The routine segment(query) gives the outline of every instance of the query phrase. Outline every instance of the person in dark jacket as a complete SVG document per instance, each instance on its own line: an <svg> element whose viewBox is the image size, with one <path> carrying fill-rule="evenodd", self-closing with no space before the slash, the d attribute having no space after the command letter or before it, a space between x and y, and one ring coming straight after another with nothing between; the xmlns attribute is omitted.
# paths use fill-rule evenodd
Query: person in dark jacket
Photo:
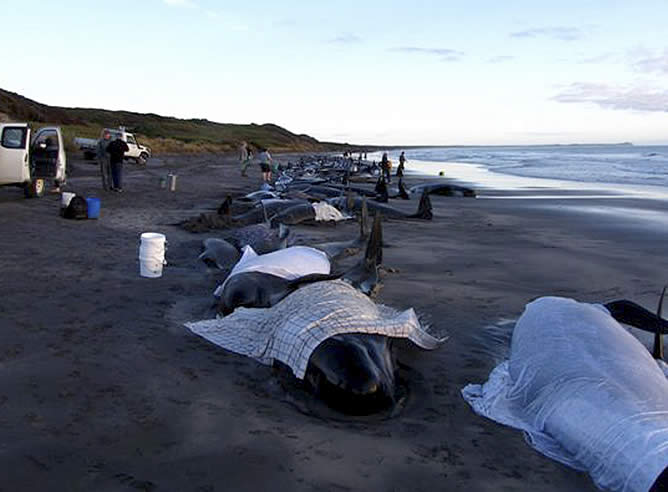
<svg viewBox="0 0 668 492"><path fill-rule="evenodd" d="M399 166L397 167L396 176L399 177L403 177L404 173L404 168L406 161L405 152L402 151L399 158Z"/></svg>
<svg viewBox="0 0 668 492"><path fill-rule="evenodd" d="M391 175L390 177L391 171L390 164L389 160L388 155L385 151L382 155L381 162L381 169L382 173L385 178L386 183L390 183L391 181Z"/></svg>
<svg viewBox="0 0 668 492"><path fill-rule="evenodd" d="M107 152L110 156L110 160L112 179L112 184L111 191L121 192L123 191L122 184L123 160L125 153L129 151L127 143L123 141L119 135L118 137L107 146Z"/></svg>

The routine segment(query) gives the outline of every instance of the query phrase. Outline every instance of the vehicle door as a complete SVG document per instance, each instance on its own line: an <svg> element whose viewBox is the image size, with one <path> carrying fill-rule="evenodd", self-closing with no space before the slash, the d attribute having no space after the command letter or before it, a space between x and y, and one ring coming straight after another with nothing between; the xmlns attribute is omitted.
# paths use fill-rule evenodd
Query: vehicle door
<svg viewBox="0 0 668 492"><path fill-rule="evenodd" d="M31 156L32 174L33 178L55 178L60 170L64 167L63 157L64 153L62 137L58 128L52 127L47 127L37 131L31 145Z"/></svg>
<svg viewBox="0 0 668 492"><path fill-rule="evenodd" d="M58 158L56 170L56 179L60 181L60 182L64 182L66 178L66 154L65 149L64 140L61 129L56 127L56 131L58 139Z"/></svg>
<svg viewBox="0 0 668 492"><path fill-rule="evenodd" d="M29 169L29 155L28 151L30 131L27 125L19 125L8 124L4 125L0 125L0 184L12 184L24 182L30 180Z"/></svg>
<svg viewBox="0 0 668 492"><path fill-rule="evenodd" d="M134 135L128 134L126 136L126 142L130 150L126 153L126 157L131 157L135 158L135 157L139 156L139 149L135 138Z"/></svg>

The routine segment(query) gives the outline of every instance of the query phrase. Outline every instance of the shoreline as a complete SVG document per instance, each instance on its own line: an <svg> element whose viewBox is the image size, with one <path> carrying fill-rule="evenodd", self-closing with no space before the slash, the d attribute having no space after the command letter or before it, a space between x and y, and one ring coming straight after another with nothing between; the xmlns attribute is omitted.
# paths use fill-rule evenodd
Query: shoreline
<svg viewBox="0 0 668 492"><path fill-rule="evenodd" d="M589 477L539 455L525 443L521 433L475 416L459 394L465 384L483 382L503 354L506 320L516 320L528 301L543 295L560 295L591 303L624 297L653 308L668 271L668 228L636 227L613 216L591 221L588 215L533 206L531 200L474 199L433 196L434 220L430 222L384 220L384 262L388 269L376 301L400 309L414 308L434 334L451 336L441 349L426 353L406 343L397 344L402 378L409 392L405 407L391 419L349 419L322 410L291 376L218 348L191 334L182 323L211 317L212 292L222 276L198 264L199 247L206 234L189 234L172 224L218 206L228 193L235 195L258 189L262 181L258 167L249 168L249 178L240 178L238 162L226 156L204 155L153 158L144 170L128 164L124 194L100 193L96 164L73 159L68 191L102 198L100 220L70 222L58 216L59 196L25 201L20 189L0 189L0 237L4 328L0 365L6 374L0 392L0 453L4 461L0 482L12 490L115 490L135 484L170 490L280 489L295 490L487 490L537 491L596 490ZM163 232L168 239L167 265L160 279L145 279L138 276L137 243L140 232ZM356 238L357 224L345 223L330 227L293 226L295 245ZM178 175L176 193L159 189L159 179L170 171ZM390 203L403 211L414 211L418 200ZM407 175L407 186L425 180ZM586 200L606 207L607 198ZM643 201L627 200L631 209ZM499 337L491 327L501 327Z"/></svg>

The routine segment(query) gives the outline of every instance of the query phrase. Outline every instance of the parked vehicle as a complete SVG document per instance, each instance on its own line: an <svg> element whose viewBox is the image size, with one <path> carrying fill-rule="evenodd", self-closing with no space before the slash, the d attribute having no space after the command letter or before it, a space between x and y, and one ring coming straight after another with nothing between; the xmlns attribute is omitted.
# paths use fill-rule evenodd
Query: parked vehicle
<svg viewBox="0 0 668 492"><path fill-rule="evenodd" d="M0 186L18 186L23 187L26 197L41 197L45 192L48 182L55 182L58 186L64 183L66 178L66 157L62 134L59 127L47 127L36 130L33 135L32 128L26 123L0 123Z"/></svg>
<svg viewBox="0 0 668 492"><path fill-rule="evenodd" d="M152 154L150 147L138 143L134 134L125 131L125 128L119 127L118 129L104 128L101 132L100 139L107 133L111 134L111 139L113 140L119 137L126 142L130 150L125 155L125 160L133 160L140 165L145 165ZM98 140L78 137L74 139L74 143L82 150L86 159L93 159L96 157Z"/></svg>
<svg viewBox="0 0 668 492"><path fill-rule="evenodd" d="M89 138L76 137L74 139L74 143L83 153L85 159L92 160L96 158L97 150L97 144L98 140Z"/></svg>

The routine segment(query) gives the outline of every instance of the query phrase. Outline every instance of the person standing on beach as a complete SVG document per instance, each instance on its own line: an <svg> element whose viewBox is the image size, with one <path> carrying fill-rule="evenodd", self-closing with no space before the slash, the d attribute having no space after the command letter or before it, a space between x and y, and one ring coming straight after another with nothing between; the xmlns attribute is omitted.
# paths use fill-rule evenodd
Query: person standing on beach
<svg viewBox="0 0 668 492"><path fill-rule="evenodd" d="M111 178L111 173L109 155L107 152L107 147L111 141L111 137L110 133L105 131L102 137L98 140L96 152L99 165L102 182L103 190L107 191L112 187Z"/></svg>
<svg viewBox="0 0 668 492"><path fill-rule="evenodd" d="M259 153L258 158L262 173L263 177L263 181L266 183L270 183L272 178L272 171L271 164L274 162L270 155L268 149L264 148L261 148Z"/></svg>
<svg viewBox="0 0 668 492"><path fill-rule="evenodd" d="M112 179L112 184L111 191L119 192L123 191L122 183L123 165L124 154L130 150L126 142L122 140L120 134L119 134L116 139L107 146L107 152L110 156L110 163Z"/></svg>
<svg viewBox="0 0 668 492"><path fill-rule="evenodd" d="M246 141L242 141L240 147L240 154L239 156L241 168L241 176L245 177L247 176L246 171L248 165L250 161L248 149Z"/></svg>
<svg viewBox="0 0 668 492"><path fill-rule="evenodd" d="M399 164L397 168L396 175L398 177L403 177L405 162L406 162L405 153L406 152L402 151L399 158Z"/></svg>
<svg viewBox="0 0 668 492"><path fill-rule="evenodd" d="M391 182L390 171L390 165L387 152L382 153L381 164L381 171L385 177L385 181L389 184Z"/></svg>

